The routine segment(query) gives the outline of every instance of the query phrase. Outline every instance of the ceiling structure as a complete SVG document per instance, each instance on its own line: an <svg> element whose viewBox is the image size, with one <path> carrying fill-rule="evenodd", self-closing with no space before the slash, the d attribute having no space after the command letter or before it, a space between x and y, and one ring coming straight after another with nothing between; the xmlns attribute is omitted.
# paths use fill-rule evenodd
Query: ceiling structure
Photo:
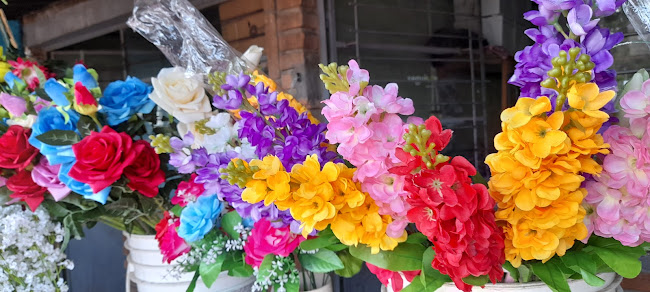
<svg viewBox="0 0 650 292"><path fill-rule="evenodd" d="M0 6L4 11L6 15L9 20L18 20L24 15L33 11L39 10L57 1L53 0L7 0L8 6L0 2Z"/></svg>

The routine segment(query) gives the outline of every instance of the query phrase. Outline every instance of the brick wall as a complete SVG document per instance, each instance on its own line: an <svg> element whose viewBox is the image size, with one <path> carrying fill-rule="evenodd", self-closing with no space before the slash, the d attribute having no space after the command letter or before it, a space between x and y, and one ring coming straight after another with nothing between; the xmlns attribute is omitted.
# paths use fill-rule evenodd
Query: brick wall
<svg viewBox="0 0 650 292"><path fill-rule="evenodd" d="M219 9L223 36L236 50L243 51L254 43L265 48L264 53L267 58L268 72L269 76L276 81L283 90L293 95L307 105L311 107L317 106L320 96L321 83L318 77L318 64L320 60L319 43L319 24L316 0L231 0L220 5Z"/></svg>

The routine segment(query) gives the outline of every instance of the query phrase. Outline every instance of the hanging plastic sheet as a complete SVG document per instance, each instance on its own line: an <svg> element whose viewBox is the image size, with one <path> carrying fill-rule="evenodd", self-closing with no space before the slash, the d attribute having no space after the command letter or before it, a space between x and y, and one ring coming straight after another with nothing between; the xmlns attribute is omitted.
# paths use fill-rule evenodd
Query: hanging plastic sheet
<svg viewBox="0 0 650 292"><path fill-rule="evenodd" d="M650 48L650 0L629 0L623 5L623 9L633 27L643 42ZM630 43L638 43L636 42L627 42ZM627 44L626 42L621 45Z"/></svg>
<svg viewBox="0 0 650 292"><path fill-rule="evenodd" d="M159 48L165 55L172 65L183 67L190 73L201 73L205 74L215 71L220 71L232 74L239 73L255 67L255 60L248 61L244 58L225 41L217 31L197 9L186 0L135 0L133 14L127 22L129 26ZM253 48L254 57L249 59L259 58L262 50Z"/></svg>

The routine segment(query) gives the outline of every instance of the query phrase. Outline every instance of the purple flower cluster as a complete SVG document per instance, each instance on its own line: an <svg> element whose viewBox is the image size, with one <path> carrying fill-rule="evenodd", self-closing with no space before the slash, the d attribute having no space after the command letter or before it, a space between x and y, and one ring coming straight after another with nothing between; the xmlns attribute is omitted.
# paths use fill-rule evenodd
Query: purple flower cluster
<svg viewBox="0 0 650 292"><path fill-rule="evenodd" d="M521 97L531 97L548 96L553 102L557 94L554 90L541 87L540 82L548 78L547 73L552 67L551 60L559 55L559 51L577 47L581 48L581 53L589 55L595 64L593 81L598 84L601 90L616 90L616 72L610 68L613 63L613 57L609 51L624 38L622 33L610 33L609 29L598 27L598 19L592 18L611 15L623 4L624 0L532 0L539 5L539 10L527 12L524 17L539 27L535 29L529 29L524 32L536 43L516 53L515 59L518 63L509 83L521 88ZM567 12L568 31L564 31L558 20L562 12ZM604 108L609 113L615 112L614 100Z"/></svg>
<svg viewBox="0 0 650 292"><path fill-rule="evenodd" d="M178 169L179 173L191 173L196 172L197 176L195 182L203 184L206 194L217 194L219 200L228 202L243 218L247 218L257 221L264 218L272 222L276 228L288 226L297 226L295 221L288 211L279 211L275 205L264 206L263 202L252 204L243 201L241 197L243 190L236 185L232 185L225 180L221 178L220 169L225 168L233 158L242 158L237 152L231 151L209 154L204 147L194 149L190 148L194 141L193 134L189 133L182 139L176 137L170 138L170 144L174 150L170 155L170 164Z"/></svg>

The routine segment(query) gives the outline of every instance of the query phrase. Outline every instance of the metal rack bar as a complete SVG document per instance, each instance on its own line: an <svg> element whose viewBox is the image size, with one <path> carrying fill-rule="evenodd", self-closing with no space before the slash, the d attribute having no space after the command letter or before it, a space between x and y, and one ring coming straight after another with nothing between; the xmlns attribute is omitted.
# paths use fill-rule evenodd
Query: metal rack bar
<svg viewBox="0 0 650 292"><path fill-rule="evenodd" d="M485 55L484 50L483 39L483 35L482 33L483 29L482 20L479 23L479 57L480 75L481 81L485 81L486 80ZM482 124L483 132L483 146L484 150L483 157L487 157L488 153L487 120L487 106L482 106L483 126ZM486 92L486 84L485 82L480 82L481 92L481 103L484 105L487 103ZM481 0L476 1L478 2L480 12L482 10L481 6L482 4ZM478 144L474 146L478 148Z"/></svg>
<svg viewBox="0 0 650 292"><path fill-rule="evenodd" d="M469 54L470 60L470 66L471 86L471 90L472 110L473 142L474 148L477 148L478 140L477 120L476 105L474 104L476 101L476 96L475 75L474 61L472 32L468 28L468 35L470 55ZM475 168L478 168L478 152L474 150L474 164Z"/></svg>
<svg viewBox="0 0 650 292"><path fill-rule="evenodd" d="M426 13L442 15L460 16L478 19L482 18L482 16L473 15L469 14L458 14L451 12L439 11L428 9L407 8L407 7L376 4L364 3L359 3L356 1L349 2L350 6L356 5L357 6L361 6L379 8L392 9L396 9L421 13ZM486 16L489 17L489 15Z"/></svg>

